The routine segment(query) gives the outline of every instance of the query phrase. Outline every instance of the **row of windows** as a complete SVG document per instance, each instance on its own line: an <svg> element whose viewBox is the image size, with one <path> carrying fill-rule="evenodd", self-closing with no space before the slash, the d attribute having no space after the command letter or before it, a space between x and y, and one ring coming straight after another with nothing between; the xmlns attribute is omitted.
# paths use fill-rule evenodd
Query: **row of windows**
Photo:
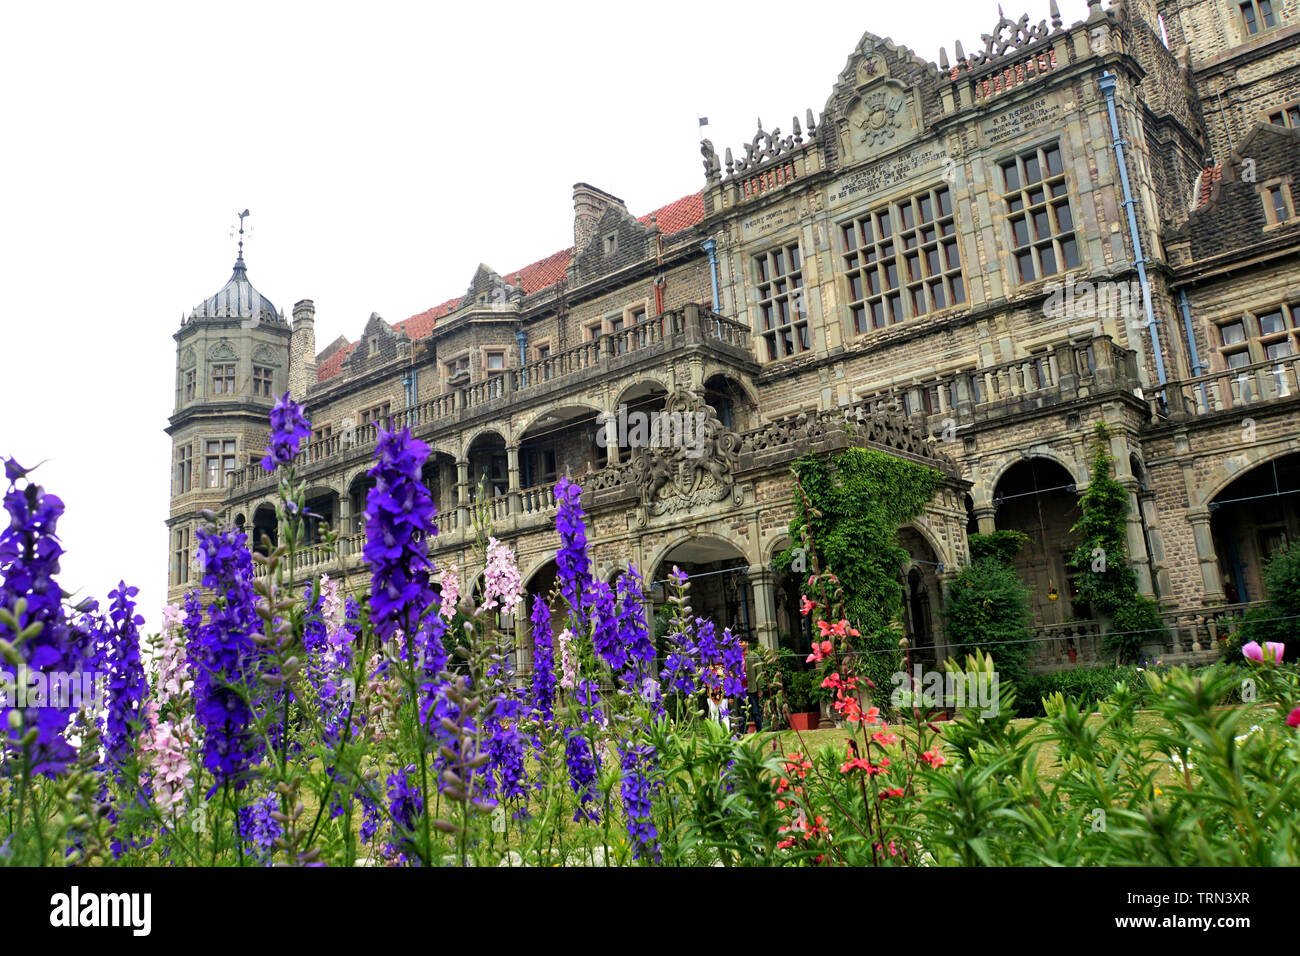
<svg viewBox="0 0 1300 956"><path fill-rule="evenodd" d="M960 255L953 198L948 186L937 186L839 224L840 272L847 288L850 318L855 333L862 334L967 302L967 286ZM1007 240L1020 282L1030 282L1079 267L1081 259L1061 151L1055 143L1024 152L1001 164L1001 197L1007 217ZM766 359L773 362L811 349L800 246L794 242L753 257L753 275L757 291L756 331L765 343Z"/></svg>
<svg viewBox="0 0 1300 956"><path fill-rule="evenodd" d="M210 390L209 394L215 396L236 394L236 363L219 363L211 366ZM253 369L252 384L253 396L271 397L273 393L273 370L269 367L254 365ZM188 402L197 399L197 369L189 369L184 372L183 386L184 400Z"/></svg>
<svg viewBox="0 0 1300 956"><path fill-rule="evenodd" d="M1300 302L1286 304L1255 313L1249 313L1218 325L1219 349L1223 368L1239 368L1260 362L1278 360L1300 353Z"/></svg>

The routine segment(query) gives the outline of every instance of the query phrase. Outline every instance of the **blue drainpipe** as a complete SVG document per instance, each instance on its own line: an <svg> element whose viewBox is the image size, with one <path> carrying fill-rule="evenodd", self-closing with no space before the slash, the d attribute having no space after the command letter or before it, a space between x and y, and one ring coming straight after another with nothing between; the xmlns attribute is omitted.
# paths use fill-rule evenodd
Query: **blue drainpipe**
<svg viewBox="0 0 1300 956"><path fill-rule="evenodd" d="M1110 123L1112 143L1120 175L1124 206L1126 211L1139 281L1142 292L1146 323L1152 343L1159 383L1163 392L1167 380L1156 321L1154 316L1150 289L1135 210L1137 201L1132 195L1118 122L1114 97L1117 81L1116 75L1106 71L1099 79L1099 86L1106 99Z"/></svg>
<svg viewBox="0 0 1300 956"><path fill-rule="evenodd" d="M526 352L527 342L527 333L522 329L518 329L515 333L516 341L519 348L520 365L519 382L519 387L524 387L526 384L526 374L523 367L527 364Z"/></svg>
<svg viewBox="0 0 1300 956"><path fill-rule="evenodd" d="M1189 303L1185 288L1180 288L1179 293L1179 305L1183 320L1185 334L1191 361L1193 377L1199 377L1205 373L1206 368L1201 362L1195 339ZM1202 408L1208 408L1204 383L1197 387L1201 397Z"/></svg>
<svg viewBox="0 0 1300 956"><path fill-rule="evenodd" d="M703 242L701 247L709 256L712 284L712 306L715 313L719 313L719 294L718 261L716 255L716 239L710 238Z"/></svg>

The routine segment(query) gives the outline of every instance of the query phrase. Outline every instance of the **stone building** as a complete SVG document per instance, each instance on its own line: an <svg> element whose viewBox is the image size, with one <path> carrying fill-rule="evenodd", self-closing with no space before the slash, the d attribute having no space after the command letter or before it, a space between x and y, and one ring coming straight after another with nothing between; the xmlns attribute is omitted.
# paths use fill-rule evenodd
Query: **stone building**
<svg viewBox="0 0 1300 956"><path fill-rule="evenodd" d="M306 562L342 575L356 572L365 531L359 522L378 425L408 426L433 449L424 474L441 514L435 557L474 577L472 509L487 507L497 535L515 545L530 592L548 590L554 576L553 482L566 473L583 483L598 573L608 576L631 560L652 583L678 564L695 578L695 606L767 643L800 639L797 586L772 571L792 509L788 465L799 454L857 443L937 466L949 479L925 515L899 532L912 560L904 569L907 628L926 656L946 656L940 610L946 581L968 560L966 533L1014 527L1030 537L1018 566L1033 595L1037 668L1096 659L1099 627L1079 602L1067 561L1095 423L1107 422L1119 479L1130 489L1129 553L1142 592L1158 602L1172 626L1165 659L1208 652L1224 618L1261 599L1261 567L1271 552L1300 535L1300 216L1300 2L1296 0L1132 0L1105 8L1092 0L1068 24L1053 1L1047 21L1000 16L979 44L940 51L938 64L868 32L851 51L822 108L722 153L703 140L703 188L644 216L588 183L574 186L574 246L512 272L477 266L464 293L395 324L372 314L357 338L316 348L311 300L293 305L291 322L252 288L241 257L227 286L192 312L178 331L169 594L193 585L192 541L199 509L212 508L255 534L274 533L274 480L259 469L272 395L288 389L306 405L316 432L299 459L311 510L342 536L338 553L314 543ZM634 413L680 414L699 426L694 442L620 442Z"/></svg>

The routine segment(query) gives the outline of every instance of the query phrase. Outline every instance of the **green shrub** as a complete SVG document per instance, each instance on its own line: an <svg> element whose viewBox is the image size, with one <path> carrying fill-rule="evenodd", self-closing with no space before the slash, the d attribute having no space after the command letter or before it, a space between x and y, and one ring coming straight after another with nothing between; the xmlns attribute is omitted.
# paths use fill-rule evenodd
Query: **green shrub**
<svg viewBox="0 0 1300 956"><path fill-rule="evenodd" d="M1023 532L1008 529L993 532L989 534L974 534L968 536L972 563L984 558L991 558L1007 566L1012 566L1016 556L1029 541L1029 536Z"/></svg>
<svg viewBox="0 0 1300 956"><path fill-rule="evenodd" d="M1145 699L1147 686L1136 666L1105 666L1092 668L1077 668L1029 676L1017 686L1017 710L1020 717L1044 717L1043 699L1058 692L1082 706L1091 709L1111 695L1117 683L1124 682L1141 699Z"/></svg>
<svg viewBox="0 0 1300 956"><path fill-rule="evenodd" d="M1027 590L1010 564L999 558L986 556L976 560L960 572L950 585L944 610L945 632L948 641L964 654L981 648L992 657L1001 680L1019 682L1026 677L1032 636Z"/></svg>
<svg viewBox="0 0 1300 956"><path fill-rule="evenodd" d="M1243 660L1241 649L1244 644L1254 641L1261 643L1272 641L1286 644L1285 661L1300 660L1300 542L1296 542L1274 554L1265 567L1265 588L1268 603L1247 613L1240 626L1236 628L1223 648L1224 658L1235 663Z"/></svg>
<svg viewBox="0 0 1300 956"><path fill-rule="evenodd" d="M1103 638L1103 649L1106 654L1112 656L1119 662L1133 662L1140 658L1142 644L1164 640L1167 635L1167 629L1162 622L1156 602L1138 595L1130 603L1115 610L1112 618L1110 631Z"/></svg>

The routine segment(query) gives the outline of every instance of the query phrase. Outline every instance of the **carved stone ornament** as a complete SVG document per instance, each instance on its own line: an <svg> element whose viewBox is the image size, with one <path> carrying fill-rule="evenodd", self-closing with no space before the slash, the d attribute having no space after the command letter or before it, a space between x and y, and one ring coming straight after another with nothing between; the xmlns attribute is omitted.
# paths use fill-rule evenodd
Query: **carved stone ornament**
<svg viewBox="0 0 1300 956"><path fill-rule="evenodd" d="M853 135L857 142L870 147L886 143L893 139L902 125L902 110L905 100L903 93L887 87L875 91L865 96L855 110L851 122L854 130Z"/></svg>
<svg viewBox="0 0 1300 956"><path fill-rule="evenodd" d="M233 360L237 358L237 354L235 350L228 341L222 340L211 348L208 355L210 361L220 361Z"/></svg>
<svg viewBox="0 0 1300 956"><path fill-rule="evenodd" d="M193 368L197 363L197 358L193 347L187 347L182 354L181 358L180 367L183 369Z"/></svg>
<svg viewBox="0 0 1300 956"><path fill-rule="evenodd" d="M735 483L735 472L738 467L741 437L722 424L713 408L705 403L700 395L688 389L677 389L669 395L662 412L658 413L651 425L649 447L635 450L625 477L636 485L645 516L677 513L732 498L737 505L742 501L741 489Z"/></svg>

